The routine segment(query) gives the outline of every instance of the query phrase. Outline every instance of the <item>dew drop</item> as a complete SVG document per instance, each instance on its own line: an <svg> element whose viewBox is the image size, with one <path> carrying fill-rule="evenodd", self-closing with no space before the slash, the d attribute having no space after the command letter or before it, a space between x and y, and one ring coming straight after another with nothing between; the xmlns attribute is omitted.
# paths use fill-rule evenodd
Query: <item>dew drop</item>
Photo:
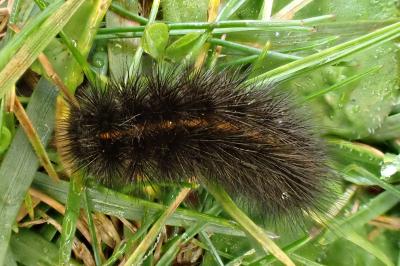
<svg viewBox="0 0 400 266"><path fill-rule="evenodd" d="M71 40L72 45L75 47L77 47L77 41L75 40Z"/></svg>
<svg viewBox="0 0 400 266"><path fill-rule="evenodd" d="M289 192L283 192L281 196L282 200L283 198L284 200L289 198L291 196L287 193Z"/></svg>

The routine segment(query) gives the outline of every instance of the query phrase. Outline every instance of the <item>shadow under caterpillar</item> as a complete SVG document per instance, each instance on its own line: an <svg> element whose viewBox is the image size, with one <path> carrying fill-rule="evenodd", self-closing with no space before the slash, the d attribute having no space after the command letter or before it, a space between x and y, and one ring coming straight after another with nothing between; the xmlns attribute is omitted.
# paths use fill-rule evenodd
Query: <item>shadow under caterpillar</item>
<svg viewBox="0 0 400 266"><path fill-rule="evenodd" d="M71 171L81 171L98 179L101 184L109 185L145 180L153 183L186 181L195 177L200 184L205 180L223 187L232 195L244 200L250 206L258 209L263 217L272 220L278 217L300 217L306 212L322 212L331 193L329 183L333 177L326 163L325 146L316 135L307 115L296 106L289 95L281 92L265 82L255 85L245 84L245 76L237 71L197 70L190 67L178 68L155 66L150 73L136 76L127 80L112 80L103 87L88 85L81 88L76 96L80 107L70 104L64 118L60 121L57 132L59 150Z"/></svg>

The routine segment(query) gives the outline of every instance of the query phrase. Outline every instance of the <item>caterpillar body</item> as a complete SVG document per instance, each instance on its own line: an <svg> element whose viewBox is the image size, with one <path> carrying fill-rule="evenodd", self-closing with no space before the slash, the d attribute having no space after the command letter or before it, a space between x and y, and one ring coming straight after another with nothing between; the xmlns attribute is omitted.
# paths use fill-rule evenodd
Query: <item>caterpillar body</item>
<svg viewBox="0 0 400 266"><path fill-rule="evenodd" d="M190 180L213 182L225 188L230 194L242 199L268 217L280 217L301 215L305 212L319 210L328 194L329 170L326 166L326 157L323 145L316 135L305 114L293 102L290 96L277 90L266 82L250 86L245 81L245 76L237 71L221 70L196 70L192 67L178 68L155 66L150 73L123 80L112 80L103 88L89 84L81 88L76 95L80 107L70 104L67 113L60 123L57 134L61 155L73 171L81 171L96 178L105 185L120 184L145 180L152 182L177 182Z"/></svg>

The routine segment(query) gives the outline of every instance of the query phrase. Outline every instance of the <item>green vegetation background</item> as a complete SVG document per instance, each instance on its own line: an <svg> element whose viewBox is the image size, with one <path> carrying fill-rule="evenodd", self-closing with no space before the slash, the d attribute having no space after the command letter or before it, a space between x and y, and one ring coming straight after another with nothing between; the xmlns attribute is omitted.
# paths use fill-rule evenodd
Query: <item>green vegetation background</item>
<svg viewBox="0 0 400 266"><path fill-rule="evenodd" d="M165 265L182 262L204 265L262 265L279 264L275 257L289 265L292 261L299 265L400 265L399 238L400 221L399 214L400 125L398 85L398 39L400 35L399 2L389 0L293 0L231 0L221 1L197 0L128 1L90 0L48 1L14 0L9 14L1 17L8 20L8 28L0 43L0 93L2 109L0 115L0 265L125 265L125 261L153 265ZM72 94L85 77L90 80L102 75L123 75L122 61L135 70L150 59L173 62L196 61L206 55L205 65L221 67L248 64L254 67L248 83L264 79L279 81L280 89L291 91L312 110L332 150L332 164L344 179L341 197L336 206L340 209L333 221L327 221L325 226L315 223L309 233L283 232L274 240L280 248L274 249L265 231L258 234L257 228L240 216L234 206L228 206L224 198L213 197L202 188L191 188L197 191L202 205L195 210L183 204L170 215L184 185L151 191L147 188L137 197L90 184L86 189L79 177L57 182L49 177L65 175L52 141L56 118L56 98L59 93L40 63L36 60L42 51ZM25 105L29 120L36 130L37 136L26 134L13 114L6 109L16 88L25 90L26 83L16 83L28 69L41 75L31 97L17 97ZM49 157L51 165L43 171L43 157ZM212 23L206 23L214 9L219 11ZM273 20L269 20L268 4L272 4ZM16 35L11 25L16 25L22 31ZM210 5L217 4L215 8L208 12ZM47 148L40 151L40 142Z"/></svg>

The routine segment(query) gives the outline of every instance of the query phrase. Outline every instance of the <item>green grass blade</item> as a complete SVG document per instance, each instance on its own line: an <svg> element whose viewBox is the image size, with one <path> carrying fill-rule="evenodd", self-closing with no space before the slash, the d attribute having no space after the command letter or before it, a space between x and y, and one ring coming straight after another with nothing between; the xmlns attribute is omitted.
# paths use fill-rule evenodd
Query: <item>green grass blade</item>
<svg viewBox="0 0 400 266"><path fill-rule="evenodd" d="M80 213L81 199L82 192L84 188L83 180L83 176L78 173L78 174L71 176L71 180L69 188L68 197L66 205L66 209L65 214L63 219L61 237L61 243L59 251L59 265L68 265L70 260L71 252L76 229L77 223Z"/></svg>
<svg viewBox="0 0 400 266"><path fill-rule="evenodd" d="M295 61L274 69L248 80L247 83L253 83L262 80L272 80L276 82L293 78L307 72L322 66L333 63L347 56L366 49L392 40L400 36L400 23L396 23L355 39L335 46L324 50L320 52L306 57L300 60Z"/></svg>
<svg viewBox="0 0 400 266"><path fill-rule="evenodd" d="M207 190L216 200L231 217L241 225L244 231L260 245L264 251L269 252L275 257L279 260L286 265L294 266L295 265L289 257L270 239L262 229L258 226L241 210L239 208L222 188L218 187L215 185L207 183L205 185Z"/></svg>
<svg viewBox="0 0 400 266"><path fill-rule="evenodd" d="M134 21L138 22L141 24L146 24L148 23L148 19L140 16L132 12L127 11L126 9L117 4L113 2L112 4L111 2L111 7L110 9L114 12L120 15L133 20Z"/></svg>
<svg viewBox="0 0 400 266"><path fill-rule="evenodd" d="M306 258L298 255L296 254L291 254L290 256L296 261L302 264L302 265L313 266L324 266L324 265L313 261Z"/></svg>
<svg viewBox="0 0 400 266"><path fill-rule="evenodd" d="M221 258L218 253L217 249L216 249L208 235L208 234L203 231L202 230L199 234L202 241L207 247L209 252L210 252L216 264L216 265L223 266L224 266L224 264Z"/></svg>
<svg viewBox="0 0 400 266"><path fill-rule="evenodd" d="M365 239L355 232L353 232L355 231L349 232L343 236L348 240L357 245L380 260L384 265L389 266L394 266L394 263L390 260L386 254L382 252L379 248L375 246L370 242Z"/></svg>
<svg viewBox="0 0 400 266"><path fill-rule="evenodd" d="M182 244L186 243L192 239L198 233L205 228L206 224L206 223L201 221L197 223L186 229L186 231L178 237L173 240L173 242L165 252L158 262L156 266L170 265L173 261L178 253ZM215 215L219 214L221 210L219 206L215 205L209 210L205 213Z"/></svg>
<svg viewBox="0 0 400 266"><path fill-rule="evenodd" d="M237 11L247 0L231 0L227 2L221 11L218 15L216 19L216 21L224 20L227 19Z"/></svg>
<svg viewBox="0 0 400 266"><path fill-rule="evenodd" d="M372 199L356 213L353 215L335 223L331 230L326 233L321 241L324 244L332 242L341 236L345 237L347 234L351 234L354 230L354 229L359 228L363 225L367 223L374 218L384 213L389 210L394 206L400 201L398 196L389 191L385 191ZM396 190L400 188L399 184L398 186L395 186Z"/></svg>
<svg viewBox="0 0 400 266"><path fill-rule="evenodd" d="M0 97L2 97L7 90L13 86L23 73L27 70L37 57L53 39L56 35L65 25L73 15L85 1L83 0L71 0L66 2L59 8L59 1L51 5L48 10L42 12L48 16L40 15L34 20L27 27L22 29L21 33L16 36L15 40L10 41L5 50L0 55L0 66L1 70L0 75Z"/></svg>
<svg viewBox="0 0 400 266"><path fill-rule="evenodd" d="M0 69L3 69L13 56L27 41L32 35L35 35L35 32L39 26L55 12L61 6L63 1L59 0L50 5L48 9L41 13L33 20L24 27L24 29L11 40L10 40L4 48L2 48L0 55Z"/></svg>
<svg viewBox="0 0 400 266"><path fill-rule="evenodd" d="M0 167L0 176L3 177L0 186L0 266L3 263L11 233L11 229L19 210L21 204L39 166L39 162L36 155L22 129L19 128L7 153ZM27 109L27 113L30 118L40 137L43 144L46 145L51 138L54 125L55 115L54 113L56 96L58 93L54 86L43 78L38 84L34 91Z"/></svg>
<svg viewBox="0 0 400 266"><path fill-rule="evenodd" d="M91 237L92 245L96 266L98 266L102 265L101 260L99 249L98 241L97 239L95 227L92 214L92 209L90 200L88 198L86 188L83 192L83 197L84 207L86 212L89 230Z"/></svg>
<svg viewBox="0 0 400 266"><path fill-rule="evenodd" d="M58 248L55 244L48 241L40 235L31 231L27 229L21 228L17 234L13 234L10 244L13 253L16 260L23 265L36 265L51 266L58 265L57 254ZM79 265L77 262L71 261L67 266ZM8 263L4 265L10 266Z"/></svg>
<svg viewBox="0 0 400 266"><path fill-rule="evenodd" d="M138 265L142 263L142 259L149 248L156 239L163 226L164 226L168 218L176 209L185 198L190 191L191 190L187 188L183 188L177 196L175 200L171 204L163 213L160 217L154 224L147 234L133 253L128 259L124 265L127 266L133 266Z"/></svg>
<svg viewBox="0 0 400 266"><path fill-rule="evenodd" d="M354 75L350 77L340 81L329 87L324 89L322 89L306 97L305 96L304 102L312 100L331 91L337 90L338 89L355 81L359 80L368 76L374 73L382 67L380 66L376 66L362 73Z"/></svg>
<svg viewBox="0 0 400 266"><path fill-rule="evenodd" d="M82 70L88 80L93 84L100 79L87 61L86 58L90 50L95 34L100 23L106 12L107 8L110 4L111 0L96 0L89 2L85 2L81 7L74 15L69 23L58 33L62 42L68 49L73 56L72 58L68 53L55 54L54 56L54 60L50 59L56 71L63 79L66 86L72 91L82 82ZM54 54L54 51L58 51L63 46L52 44L44 51L47 53ZM43 10L47 9L47 2L43 0L35 0L36 4Z"/></svg>
<svg viewBox="0 0 400 266"><path fill-rule="evenodd" d="M115 265L115 262L123 256L126 252L132 248L133 244L145 234L152 224L153 222L152 220L150 221L146 221L146 223L141 226L135 233L134 235L125 242L124 242L117 248L115 248L113 253L109 258L103 265L104 266L110 266Z"/></svg>
<svg viewBox="0 0 400 266"><path fill-rule="evenodd" d="M97 189L91 188L87 188L88 195L92 203L93 210L99 212L119 217L123 217L127 219L140 220L144 217L145 210L149 216L158 214L166 208L163 205L132 197L107 189L98 187ZM176 212L167 221L167 225L181 226L185 227L191 225L195 222L203 222L207 223L205 231L232 235L243 236L244 234L234 222L224 219L190 210L178 208ZM63 181L57 182L50 180L48 176L42 173L38 172L33 183L33 187L52 197L62 203L66 202L68 187L68 182Z"/></svg>

